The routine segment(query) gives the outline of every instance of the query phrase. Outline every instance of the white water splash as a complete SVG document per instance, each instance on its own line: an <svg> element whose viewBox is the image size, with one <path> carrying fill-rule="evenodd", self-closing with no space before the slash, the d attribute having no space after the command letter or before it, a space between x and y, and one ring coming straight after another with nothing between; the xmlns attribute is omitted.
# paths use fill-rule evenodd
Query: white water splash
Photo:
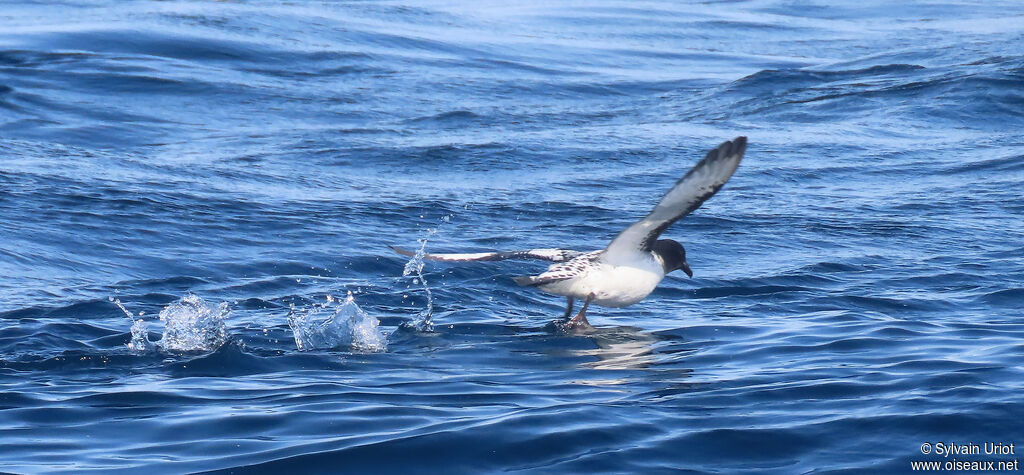
<svg viewBox="0 0 1024 475"><path fill-rule="evenodd" d="M126 309L119 299L108 297L108 300L114 303L128 318L132 323L130 330L131 332L131 341L126 345L131 352L142 353L152 350L154 345L148 340L148 326L145 321L141 318L136 319L134 315ZM139 317L144 313L140 312Z"/></svg>
<svg viewBox="0 0 1024 475"><path fill-rule="evenodd" d="M378 319L368 314L357 305L350 291L343 303L338 306L334 297L328 296L326 304L316 304L304 311L297 311L293 306L288 317L288 323L292 330L297 347L301 352L316 349L332 349L348 347L356 351L379 352L386 350L386 335L380 330Z"/></svg>
<svg viewBox="0 0 1024 475"><path fill-rule="evenodd" d="M429 229L424 237L417 240L420 244L420 248L415 253L413 257L405 264L402 275L405 277L415 274L414 284L422 284L427 298L426 308L417 314L418 321L414 323L414 326L423 331L431 331L433 327L431 319L433 314L433 303L432 292L427 282L422 273L425 264L423 258L426 253L425 249L428 242L429 238L436 234L443 224L450 222L452 215L443 216L437 227Z"/></svg>
<svg viewBox="0 0 1024 475"><path fill-rule="evenodd" d="M131 340L127 343L127 347L133 352L142 353L147 352L153 349L153 345L148 338L148 327L142 318L134 321L130 329L131 333Z"/></svg>
<svg viewBox="0 0 1024 475"><path fill-rule="evenodd" d="M184 352L201 351L210 351L220 347L227 339L225 319L230 312L228 305L225 301L214 307L209 305L199 296L190 293L183 296L180 300L169 305L160 311L159 318L164 324L164 332L159 344L161 348L170 351Z"/></svg>
<svg viewBox="0 0 1024 475"><path fill-rule="evenodd" d="M227 335L225 319L230 312L227 303L223 302L215 307L208 304L199 296L189 293L161 310L158 316L164 327L162 338L154 343L148 339L149 328L147 322L140 318L136 319L134 315L126 309L118 299L108 299L119 307L132 322L131 331L131 340L127 345L131 351L139 353L146 352L157 348L170 352L214 351L227 341Z"/></svg>

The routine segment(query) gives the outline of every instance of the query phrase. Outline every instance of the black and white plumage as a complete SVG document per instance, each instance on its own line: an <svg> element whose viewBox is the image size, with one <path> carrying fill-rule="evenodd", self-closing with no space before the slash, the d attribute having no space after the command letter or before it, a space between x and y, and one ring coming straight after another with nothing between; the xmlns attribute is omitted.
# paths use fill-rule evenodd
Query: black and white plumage
<svg viewBox="0 0 1024 475"><path fill-rule="evenodd" d="M423 259L443 261L490 261L508 259L538 259L556 262L544 272L535 276L515 277L515 283L524 286L532 286L548 293L566 296L568 300L567 318L571 315L574 298L585 298L584 306L571 323L586 324L585 312L590 303L610 307L624 307L640 301L650 294L667 273L682 269L687 275L692 276L683 246L676 241L658 239L667 228L699 207L725 184L737 169L746 149L747 139L741 136L712 150L674 185L661 199L650 213L618 234L604 250L585 252L556 249L458 254L424 254ZM399 254L413 256L412 252L392 247Z"/></svg>
<svg viewBox="0 0 1024 475"><path fill-rule="evenodd" d="M421 257L426 260L459 262L480 261L493 261L511 259L535 259L556 262L564 262L585 253L578 251L555 249L531 249L533 250L494 252L464 253L454 253L440 254L426 253ZM391 247L396 253L409 257L415 256L414 252L392 246Z"/></svg>

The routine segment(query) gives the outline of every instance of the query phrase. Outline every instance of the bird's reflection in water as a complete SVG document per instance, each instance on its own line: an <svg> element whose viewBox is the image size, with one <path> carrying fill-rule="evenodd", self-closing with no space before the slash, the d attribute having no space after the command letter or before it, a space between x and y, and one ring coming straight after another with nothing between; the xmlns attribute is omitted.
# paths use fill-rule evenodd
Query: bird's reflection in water
<svg viewBox="0 0 1024 475"><path fill-rule="evenodd" d="M594 328L578 335L589 340L594 344L594 348L571 350L575 356L591 357L595 359L582 364L583 366L595 369L615 370L630 369L645 369L656 363L656 355L654 351L654 346L658 340L653 334L643 332L640 328L624 326L618 327Z"/></svg>
<svg viewBox="0 0 1024 475"><path fill-rule="evenodd" d="M671 343L674 338L645 331L640 328L628 326L590 328L573 334L574 337L588 340L592 347L588 348L568 350L571 355L579 357L586 357L587 361L581 364L582 367L600 370L651 370L656 369L660 372L667 371L679 377L688 377L693 370L675 367L674 363L682 353L688 353L693 350L671 349L678 346Z"/></svg>

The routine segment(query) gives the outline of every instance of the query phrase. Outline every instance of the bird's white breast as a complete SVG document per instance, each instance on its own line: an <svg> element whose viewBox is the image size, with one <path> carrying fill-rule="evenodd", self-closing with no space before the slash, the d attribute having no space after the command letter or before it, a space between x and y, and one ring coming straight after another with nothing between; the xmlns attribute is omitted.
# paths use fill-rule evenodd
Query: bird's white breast
<svg viewBox="0 0 1024 475"><path fill-rule="evenodd" d="M591 294L595 296L592 303L607 307L624 307L639 302L652 292L664 276L663 268L651 255L650 258L640 259L627 265L615 265L598 262L584 273L572 279L541 286L542 290L552 293L584 299Z"/></svg>

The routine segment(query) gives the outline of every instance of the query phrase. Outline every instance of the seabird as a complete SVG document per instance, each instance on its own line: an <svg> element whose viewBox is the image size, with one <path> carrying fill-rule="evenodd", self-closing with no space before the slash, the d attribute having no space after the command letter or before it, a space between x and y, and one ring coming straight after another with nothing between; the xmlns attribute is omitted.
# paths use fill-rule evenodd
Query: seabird
<svg viewBox="0 0 1024 475"><path fill-rule="evenodd" d="M590 304L616 308L629 306L642 300L653 291L667 273L680 269L689 276L693 274L687 261L684 247L674 240L657 238L672 224L698 208L727 182L736 170L744 154L747 143L746 137L740 136L712 150L674 185L661 199L650 213L618 234L605 249L589 252L558 249L537 249L518 251L443 254L425 253L423 259L438 261L492 261L510 259L537 259L556 262L540 275L514 277L514 281L521 286L531 286L547 293L568 297L564 325L569 328L590 326L585 314ZM584 300L583 306L574 317L570 318L577 298ZM394 251L404 256L415 256L413 252L392 246Z"/></svg>

